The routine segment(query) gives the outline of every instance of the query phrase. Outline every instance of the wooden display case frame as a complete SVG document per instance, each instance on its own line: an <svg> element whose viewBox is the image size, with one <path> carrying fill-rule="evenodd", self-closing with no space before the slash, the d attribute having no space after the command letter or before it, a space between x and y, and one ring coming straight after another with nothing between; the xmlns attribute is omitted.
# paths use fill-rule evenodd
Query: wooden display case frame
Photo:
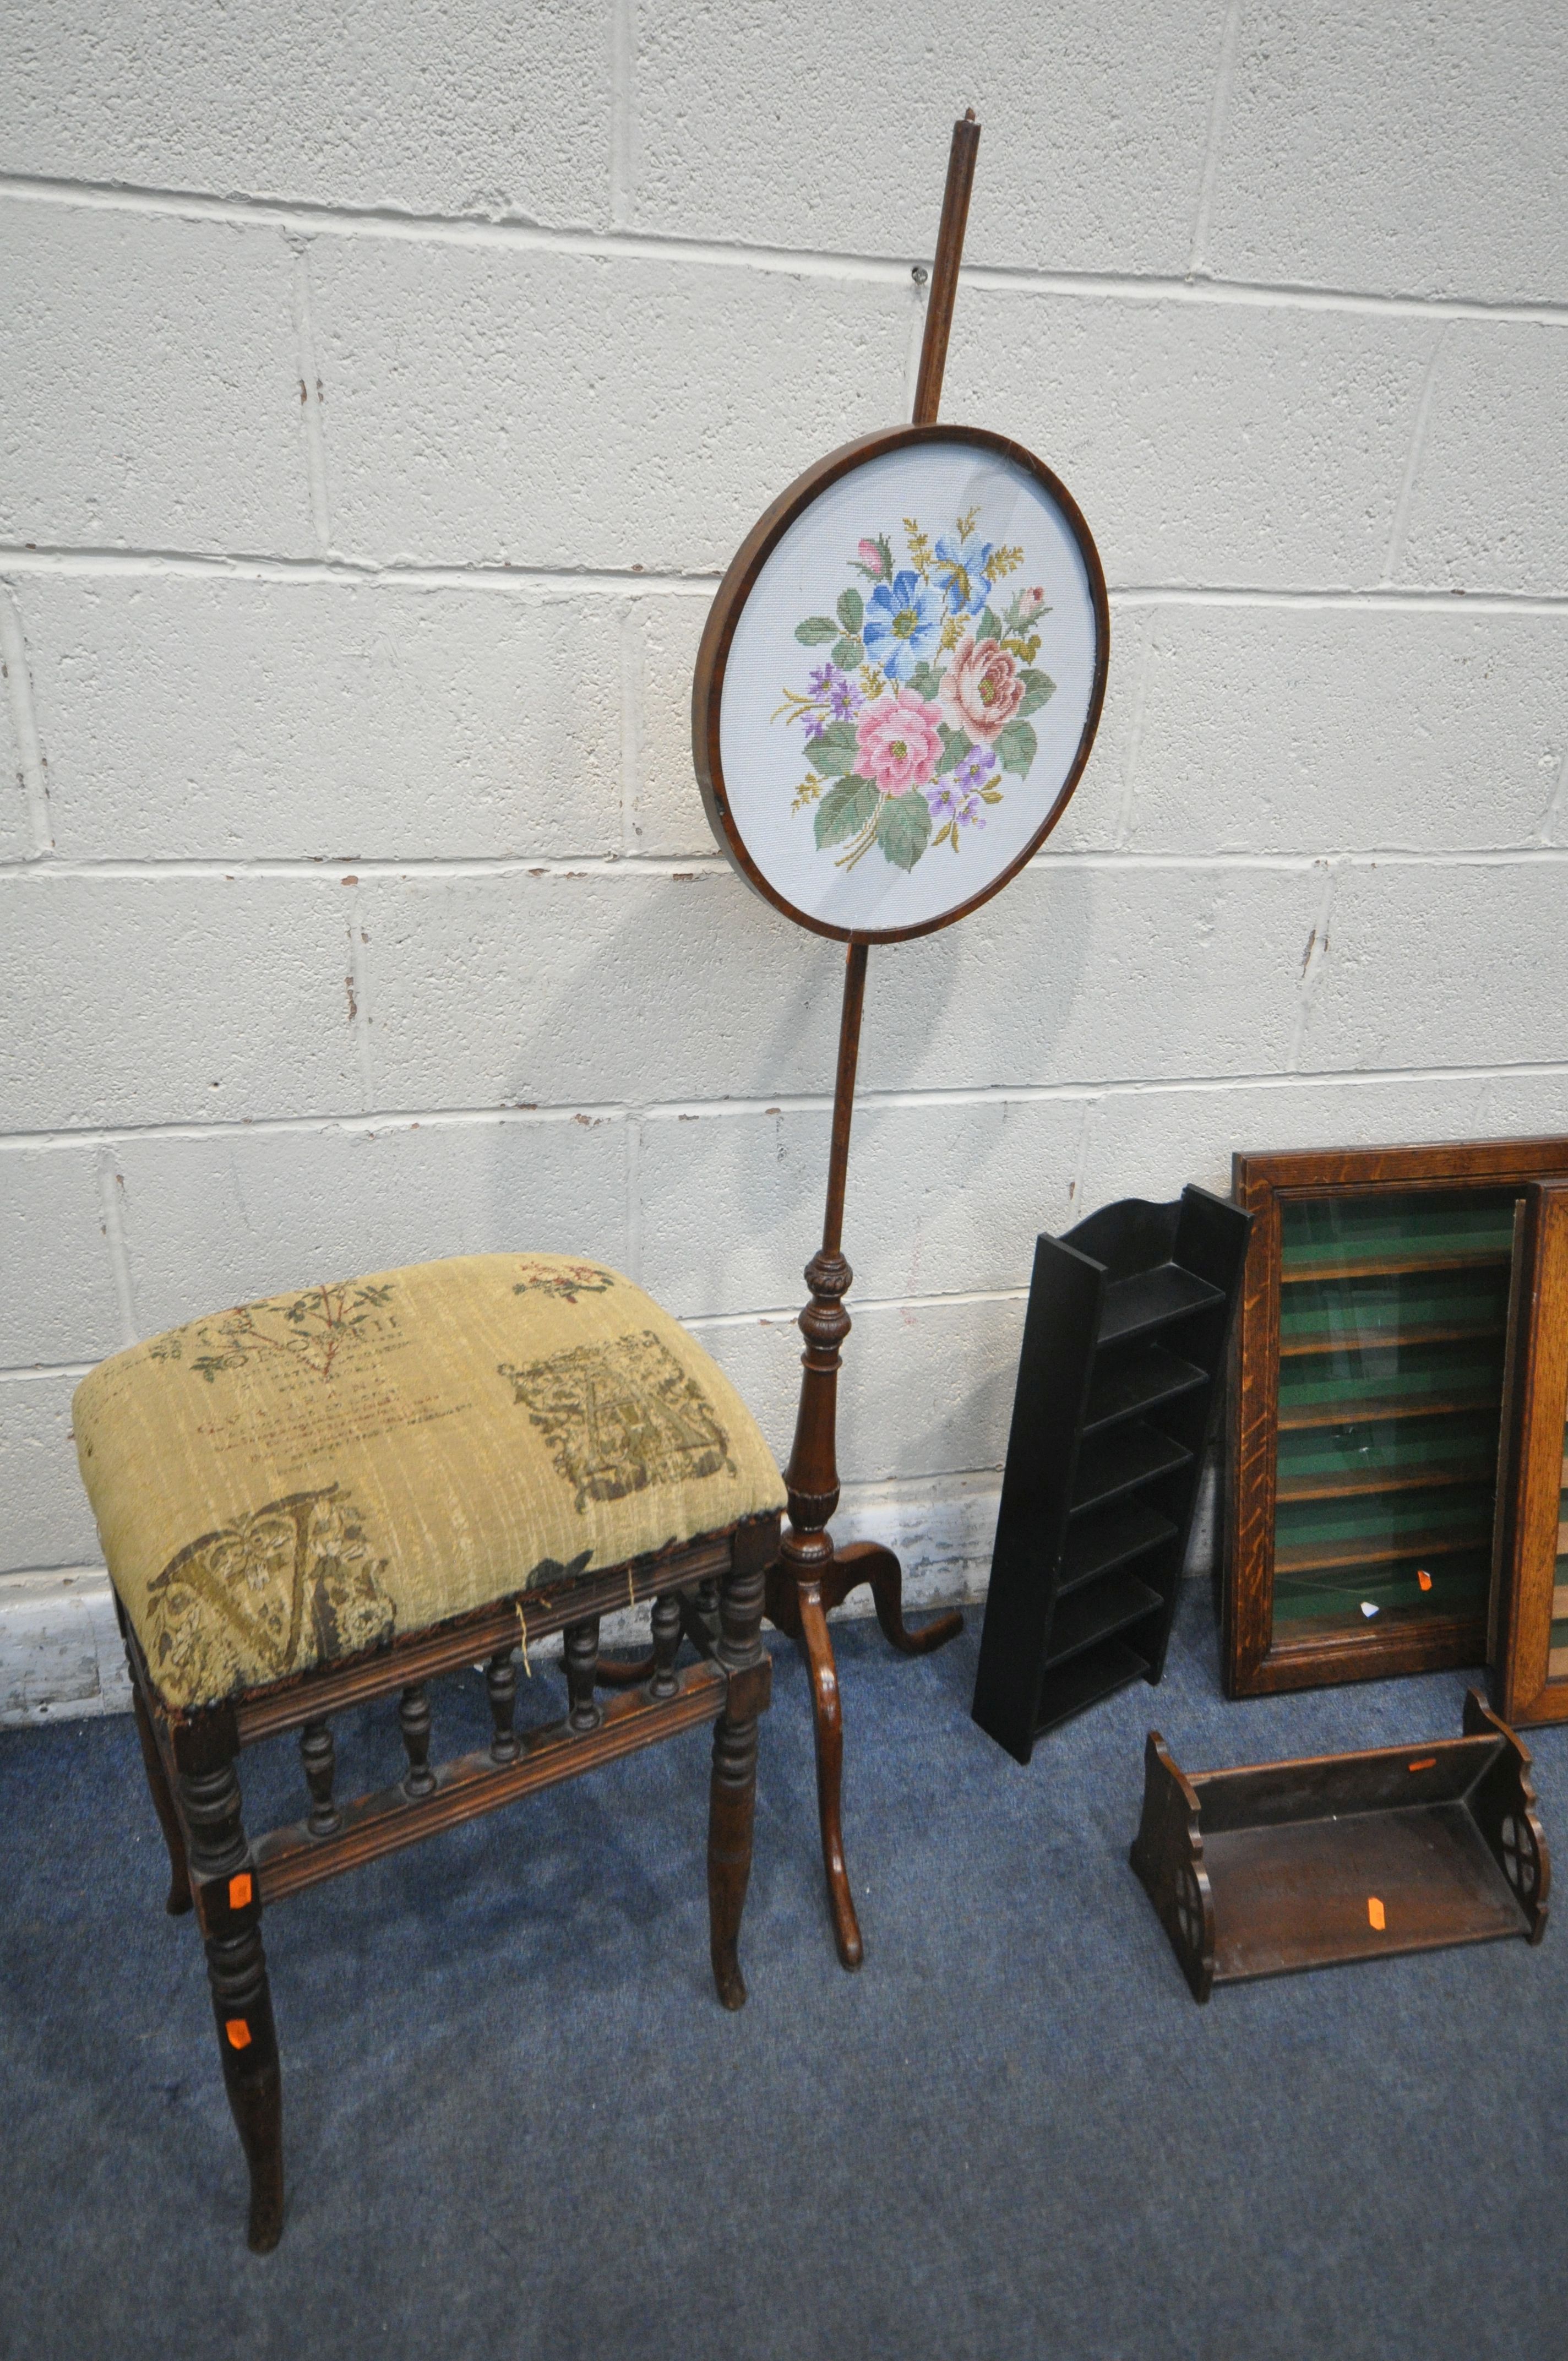
<svg viewBox="0 0 1568 2361"><path fill-rule="evenodd" d="M1225 1471L1224 1558L1221 1581L1222 1662L1227 1695L1264 1695L1341 1682L1483 1664L1487 1657L1487 1611L1425 1622L1278 1639L1274 1623L1276 1477L1283 1206L1294 1200L1371 1193L1517 1191L1521 1200L1532 1182L1568 1175L1568 1137L1234 1156L1233 1200L1252 1216L1250 1244L1234 1345Z"/></svg>
<svg viewBox="0 0 1568 2361"><path fill-rule="evenodd" d="M1552 1671L1551 1636L1552 1622L1568 1620L1568 1595L1557 1600L1559 1557L1568 1554L1564 1542L1564 1468L1568 1456L1568 1180L1533 1184L1526 1192L1516 1262L1497 1516L1490 1656L1499 1710L1508 1721L1535 1725L1568 1719L1568 1663Z"/></svg>

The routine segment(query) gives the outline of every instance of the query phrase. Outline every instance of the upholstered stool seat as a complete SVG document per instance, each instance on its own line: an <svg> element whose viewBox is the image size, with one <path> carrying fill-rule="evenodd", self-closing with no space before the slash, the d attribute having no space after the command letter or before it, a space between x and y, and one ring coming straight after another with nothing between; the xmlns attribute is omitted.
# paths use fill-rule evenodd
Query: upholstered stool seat
<svg viewBox="0 0 1568 2361"><path fill-rule="evenodd" d="M485 1255L409 1267L243 1306L169 1332L103 1363L78 1387L72 1410L79 1458L112 1578L162 1703L179 1709L214 1703L547 1583L620 1565L783 1508L780 1474L751 1416L707 1353L643 1291L610 1269L562 1257Z"/></svg>
<svg viewBox="0 0 1568 2361"><path fill-rule="evenodd" d="M114 1356L82 1381L72 1407L79 1458L125 1627L144 1758L172 1861L171 1910L196 1905L205 1938L228 2092L252 2167L252 2245L276 2244L282 2198L277 2054L258 1927L262 1905L478 1812L699 1722L716 1721L708 1879L715 1978L729 2006L745 1999L735 1948L750 1861L757 1715L767 1696L767 1660L759 1640L764 1571L776 1555L784 1485L755 1423L721 1372L677 1322L615 1270L556 1256L515 1254L459 1257L272 1297L190 1323ZM331 1712L394 1691L410 1768L398 1788L345 1804L335 1796ZM243 1834L235 1757L247 1742L300 1728L309 1817L251 1842ZM495 1734L489 1752L432 1767L429 1677L485 1660ZM515 1733L516 1651L564 1631L569 1714L547 1729ZM654 1600L652 1655L636 1667L600 1663L599 1616L646 1598ZM677 1671L682 1641L694 1642L699 1662ZM624 1692L601 1708L596 1684Z"/></svg>

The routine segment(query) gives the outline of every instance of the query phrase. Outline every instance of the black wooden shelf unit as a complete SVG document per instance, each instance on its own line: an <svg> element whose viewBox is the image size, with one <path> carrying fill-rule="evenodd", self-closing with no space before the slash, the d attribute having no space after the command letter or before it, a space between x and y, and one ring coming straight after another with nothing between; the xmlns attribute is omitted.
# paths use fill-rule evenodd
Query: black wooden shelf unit
<svg viewBox="0 0 1568 2361"><path fill-rule="evenodd" d="M1036 1243L973 1702L974 1719L1023 1763L1042 1733L1135 1679L1159 1680L1188 1545L1202 1454L1245 1252L1249 1217L1207 1191L1190 1185L1168 1206L1132 1199L1103 1208L1058 1239L1042 1234Z"/></svg>

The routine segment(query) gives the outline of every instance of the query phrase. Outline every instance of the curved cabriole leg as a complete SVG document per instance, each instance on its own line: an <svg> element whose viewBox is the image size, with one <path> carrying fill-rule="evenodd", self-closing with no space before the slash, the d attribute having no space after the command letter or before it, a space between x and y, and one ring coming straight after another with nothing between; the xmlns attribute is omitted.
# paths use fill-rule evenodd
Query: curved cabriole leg
<svg viewBox="0 0 1568 2361"><path fill-rule="evenodd" d="M241 1821L239 1785L232 1755L180 1774L180 1793L190 1834L190 1861L204 1941L226 2093L247 2160L250 2186L248 2244L257 2254L269 2252L280 2243L283 2216L280 2070L260 1928L260 1912Z"/></svg>
<svg viewBox="0 0 1568 2361"><path fill-rule="evenodd" d="M851 1894L843 1849L841 1820L842 1719L836 1666L819 1587L813 1583L801 1583L797 1590L800 1634L810 1670L821 1845L828 1900L839 1960L846 1969L857 1969L862 1962L863 1948Z"/></svg>
<svg viewBox="0 0 1568 2361"><path fill-rule="evenodd" d="M964 1622L960 1611L945 1611L916 1631L909 1631L903 1620L902 1569L896 1554L882 1544L868 1541L850 1543L835 1549L834 1571L846 1576L842 1586L846 1594L862 1582L870 1585L879 1625L885 1639L901 1653L916 1657L936 1650L961 1633Z"/></svg>
<svg viewBox="0 0 1568 2361"><path fill-rule="evenodd" d="M170 1883L166 1906L169 1915L185 1915L192 1906L185 1842L150 1717L132 1664L131 1678L134 1715L151 1798L166 1842L170 1868Z"/></svg>
<svg viewBox="0 0 1568 2361"><path fill-rule="evenodd" d="M718 1660L732 1676L731 1703L741 1694L746 1709L722 1713L715 1726L711 1778L707 1862L711 1961L718 1995L727 2010L740 2010L748 1997L738 1953L739 1934L752 1859L758 1730L755 1685L767 1672L759 1631L763 1600L763 1575L761 1569L730 1576L722 1587L719 1607L721 1635L718 1644Z"/></svg>

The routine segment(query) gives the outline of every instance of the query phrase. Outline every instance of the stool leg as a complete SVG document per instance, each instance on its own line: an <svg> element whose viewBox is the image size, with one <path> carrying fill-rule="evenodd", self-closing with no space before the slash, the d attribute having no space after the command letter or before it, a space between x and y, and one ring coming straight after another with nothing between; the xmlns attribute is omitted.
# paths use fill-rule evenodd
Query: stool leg
<svg viewBox="0 0 1568 2361"><path fill-rule="evenodd" d="M164 1837L170 1861L170 1881L166 1907L169 1915L183 1915L192 1907L185 1844L153 1725L132 1664L131 1675L134 1717L152 1802Z"/></svg>
<svg viewBox="0 0 1568 2361"><path fill-rule="evenodd" d="M718 1997L725 2007L736 2011L745 2004L747 1991L738 1957L738 1940L752 1858L758 1730L757 1712L733 1717L727 1710L715 1724L711 1780L707 1861L711 1963ZM762 1653L760 1634L764 1574L760 1570L729 1576L721 1592L719 1660L737 1673L759 1662Z"/></svg>
<svg viewBox="0 0 1568 2361"><path fill-rule="evenodd" d="M190 1864L195 1882L226 2093L247 2161L250 2184L248 2245L257 2253L270 2252L280 2241L283 2214L280 2069L255 1890L242 1824L240 1789L231 1756L180 1773L180 1794L190 1835Z"/></svg>

